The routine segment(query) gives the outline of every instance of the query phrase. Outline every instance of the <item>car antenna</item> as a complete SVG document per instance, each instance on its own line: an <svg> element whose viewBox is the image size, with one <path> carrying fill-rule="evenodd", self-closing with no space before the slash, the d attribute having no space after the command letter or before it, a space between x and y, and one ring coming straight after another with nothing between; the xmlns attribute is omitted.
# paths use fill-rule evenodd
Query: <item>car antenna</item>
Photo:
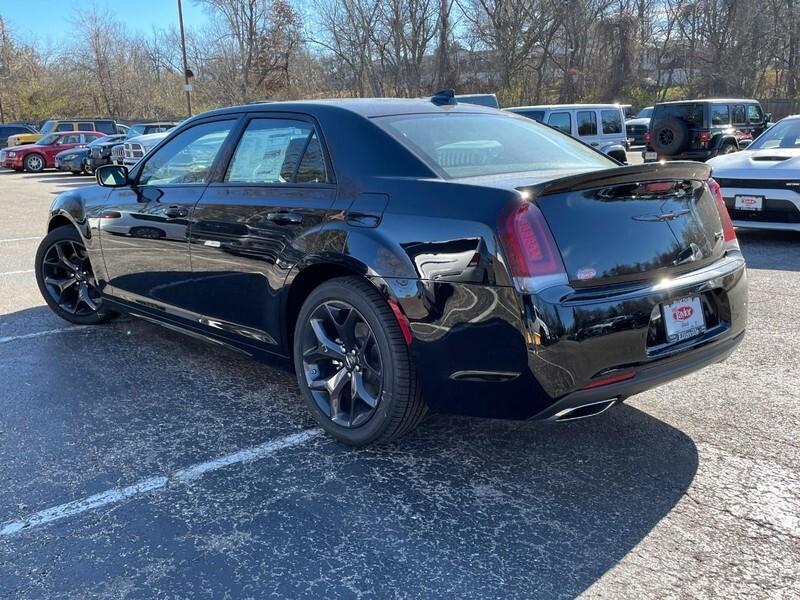
<svg viewBox="0 0 800 600"><path fill-rule="evenodd" d="M430 99L431 102L437 105L456 105L457 101L455 98L455 90L451 88L452 89L447 89L436 92Z"/></svg>

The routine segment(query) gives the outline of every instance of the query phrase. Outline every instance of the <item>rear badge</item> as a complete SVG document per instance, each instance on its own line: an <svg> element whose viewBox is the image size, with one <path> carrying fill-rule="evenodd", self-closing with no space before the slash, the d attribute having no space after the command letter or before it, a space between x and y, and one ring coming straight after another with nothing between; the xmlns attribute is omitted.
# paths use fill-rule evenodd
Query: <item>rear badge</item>
<svg viewBox="0 0 800 600"><path fill-rule="evenodd" d="M595 268L583 268L577 271L577 276L578 280L586 280L595 278L597 274Z"/></svg>

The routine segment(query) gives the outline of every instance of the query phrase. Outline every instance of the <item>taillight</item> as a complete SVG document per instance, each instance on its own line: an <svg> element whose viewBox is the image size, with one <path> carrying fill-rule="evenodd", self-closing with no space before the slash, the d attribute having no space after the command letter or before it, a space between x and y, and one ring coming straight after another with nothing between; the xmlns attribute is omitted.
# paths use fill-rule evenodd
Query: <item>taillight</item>
<svg viewBox="0 0 800 600"><path fill-rule="evenodd" d="M705 143L703 144L710 142L712 137L711 132L707 131L704 131L700 132L699 137L700 142Z"/></svg>
<svg viewBox="0 0 800 600"><path fill-rule="evenodd" d="M563 262L551 233L540 210L532 203L526 202L517 206L500 216L498 223L499 236L504 250L510 272L518 289L522 291L537 291L556 284L566 284L568 280Z"/></svg>
<svg viewBox="0 0 800 600"><path fill-rule="evenodd" d="M723 237L727 247L738 249L739 247L732 221L728 212L720 186L712 177L707 182L709 190L715 199L721 222L723 229Z"/></svg>
<svg viewBox="0 0 800 600"><path fill-rule="evenodd" d="M644 132L643 139L646 144L648 144L651 142L652 138L650 131Z"/></svg>

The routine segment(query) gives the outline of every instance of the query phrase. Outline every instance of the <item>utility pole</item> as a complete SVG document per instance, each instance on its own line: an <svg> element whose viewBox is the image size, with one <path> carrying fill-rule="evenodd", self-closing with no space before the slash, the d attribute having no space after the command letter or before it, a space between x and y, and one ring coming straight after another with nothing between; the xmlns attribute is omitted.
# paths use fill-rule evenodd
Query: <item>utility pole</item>
<svg viewBox="0 0 800 600"><path fill-rule="evenodd" d="M191 93L191 85L189 81L189 71L187 63L186 47L185 40L184 24L182 10L182 4L181 0L177 0L178 11L180 27L181 42L184 74L184 90L186 95L188 114L191 118L192 114Z"/></svg>

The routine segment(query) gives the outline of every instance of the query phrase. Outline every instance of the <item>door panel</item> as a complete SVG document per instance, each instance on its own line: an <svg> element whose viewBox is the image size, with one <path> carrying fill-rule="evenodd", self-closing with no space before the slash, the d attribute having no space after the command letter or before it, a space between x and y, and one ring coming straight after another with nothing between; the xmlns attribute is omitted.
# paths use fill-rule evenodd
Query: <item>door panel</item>
<svg viewBox="0 0 800 600"><path fill-rule="evenodd" d="M275 118L255 118L250 121L237 148L223 182L209 185L193 214L190 235L195 293L192 298L191 310L203 315L208 326L217 330L247 337L267 350L283 354L285 337L280 293L289 271L314 249L315 240L336 197L336 187L327 183L323 153L313 125L307 122Z"/></svg>
<svg viewBox="0 0 800 600"><path fill-rule="evenodd" d="M190 303L192 275L188 239L189 218L195 205L204 193L217 156L236 120L223 120L199 124L184 131L161 147L141 168L134 186L112 190L106 207L99 217L100 239L112 294L148 307L177 313Z"/></svg>

